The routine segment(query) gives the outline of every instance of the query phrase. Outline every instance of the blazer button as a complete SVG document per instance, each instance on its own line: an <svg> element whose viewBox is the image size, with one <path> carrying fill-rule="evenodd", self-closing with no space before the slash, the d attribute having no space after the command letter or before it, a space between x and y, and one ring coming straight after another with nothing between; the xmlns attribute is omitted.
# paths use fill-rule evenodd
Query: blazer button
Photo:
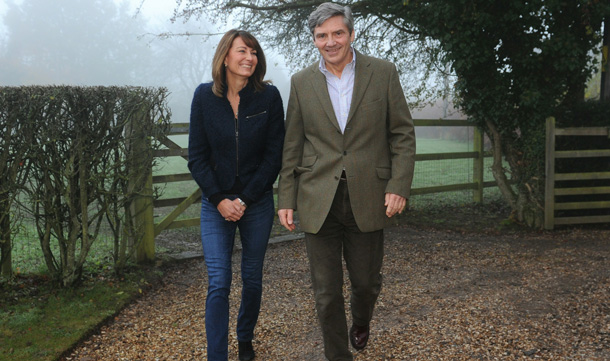
<svg viewBox="0 0 610 361"><path fill-rule="evenodd" d="M347 155L347 152L345 151L344 150L343 155Z"/></svg>

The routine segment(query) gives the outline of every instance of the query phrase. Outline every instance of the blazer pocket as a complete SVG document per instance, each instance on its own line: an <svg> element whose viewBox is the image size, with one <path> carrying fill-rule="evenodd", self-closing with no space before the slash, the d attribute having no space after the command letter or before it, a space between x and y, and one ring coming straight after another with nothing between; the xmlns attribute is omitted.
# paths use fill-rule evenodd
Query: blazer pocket
<svg viewBox="0 0 610 361"><path fill-rule="evenodd" d="M294 176L296 177L304 173L312 171L313 167L317 160L317 155L313 155L315 156L309 156L303 157L301 164L301 166L296 166L294 170Z"/></svg>
<svg viewBox="0 0 610 361"><path fill-rule="evenodd" d="M391 168L381 167L376 167L377 175L380 179L389 180L391 177Z"/></svg>
<svg viewBox="0 0 610 361"><path fill-rule="evenodd" d="M362 103L361 106L364 107L377 106L382 100L382 98L378 98L370 101L365 102L367 103Z"/></svg>
<svg viewBox="0 0 610 361"><path fill-rule="evenodd" d="M380 110L382 105L382 99L380 98L375 100L366 102L361 104L361 108L363 112L367 112L371 111L375 112Z"/></svg>

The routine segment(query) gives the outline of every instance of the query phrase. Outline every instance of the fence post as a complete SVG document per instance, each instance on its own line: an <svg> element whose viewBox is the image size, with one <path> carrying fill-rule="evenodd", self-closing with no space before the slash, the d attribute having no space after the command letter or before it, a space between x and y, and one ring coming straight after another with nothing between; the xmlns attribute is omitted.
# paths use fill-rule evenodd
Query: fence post
<svg viewBox="0 0 610 361"><path fill-rule="evenodd" d="M143 114L140 117L135 117L130 124L131 128L131 134L130 155L133 159L134 165L133 171L138 173L131 175L131 180L136 183L129 189L140 189L136 198L133 203L133 211L132 215L137 237L135 245L135 254L136 262L141 263L146 263L155 260L154 219L152 175L152 156L151 141L150 137L145 130L152 122L148 115L148 108L140 110Z"/></svg>
<svg viewBox="0 0 610 361"><path fill-rule="evenodd" d="M147 168L146 183L141 195L139 197L135 202L135 206L136 228L141 232L142 238L137 245L136 252L136 259L138 263L145 263L155 259L155 248L154 225L153 191L152 186L152 166Z"/></svg>
<svg viewBox="0 0 610 361"><path fill-rule="evenodd" d="M548 117L546 120L546 153L545 160L546 158L545 173L545 192L544 225L545 229L550 230L554 228L554 217L555 199L554 194L555 172L555 126L556 122L554 117Z"/></svg>
<svg viewBox="0 0 610 361"><path fill-rule="evenodd" d="M476 183L476 187L473 192L473 201L480 204L483 200L484 178L484 132L479 129L478 127L474 127L474 134L473 145L474 151L478 153L477 157L473 159L473 182Z"/></svg>

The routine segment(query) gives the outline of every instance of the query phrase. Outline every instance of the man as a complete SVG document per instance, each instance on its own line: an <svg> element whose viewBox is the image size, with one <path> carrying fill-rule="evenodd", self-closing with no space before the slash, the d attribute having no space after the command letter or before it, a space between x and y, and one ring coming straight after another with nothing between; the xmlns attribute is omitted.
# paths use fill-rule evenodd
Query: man
<svg viewBox="0 0 610 361"><path fill-rule="evenodd" d="M320 61L296 74L291 78L291 91L287 109L286 132L278 195L279 217L283 226L292 231L295 227L293 216L296 209L299 213L300 227L304 231L318 315L322 330L326 357L332 361L354 360L348 344L348 337L356 351L366 347L374 306L381 288L381 269L383 257L383 229L389 218L403 211L409 197L414 168L415 140L413 125L395 66L389 62L366 56L354 50L351 45L354 39L353 20L350 8L324 2L309 16L309 24L314 43L321 55ZM345 259L351 284L352 325L348 333L342 290L343 282L342 255Z"/></svg>

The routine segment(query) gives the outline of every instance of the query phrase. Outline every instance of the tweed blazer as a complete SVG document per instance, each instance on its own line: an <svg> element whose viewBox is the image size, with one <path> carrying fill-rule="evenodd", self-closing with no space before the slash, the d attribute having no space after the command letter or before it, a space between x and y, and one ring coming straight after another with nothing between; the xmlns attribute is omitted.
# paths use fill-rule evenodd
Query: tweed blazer
<svg viewBox="0 0 610 361"><path fill-rule="evenodd" d="M292 76L289 102L287 107L286 130L278 190L278 209L295 209L299 216L300 227L304 232L317 233L328 215L343 170L345 169L350 200L356 222L362 233L381 229L387 225L388 218L385 214L385 193L395 193L408 199L414 171L415 139L413 123L395 66L389 62L364 55L356 51L356 64L353 96L345 130L341 132L331 102L324 74L320 70L317 62Z"/></svg>

